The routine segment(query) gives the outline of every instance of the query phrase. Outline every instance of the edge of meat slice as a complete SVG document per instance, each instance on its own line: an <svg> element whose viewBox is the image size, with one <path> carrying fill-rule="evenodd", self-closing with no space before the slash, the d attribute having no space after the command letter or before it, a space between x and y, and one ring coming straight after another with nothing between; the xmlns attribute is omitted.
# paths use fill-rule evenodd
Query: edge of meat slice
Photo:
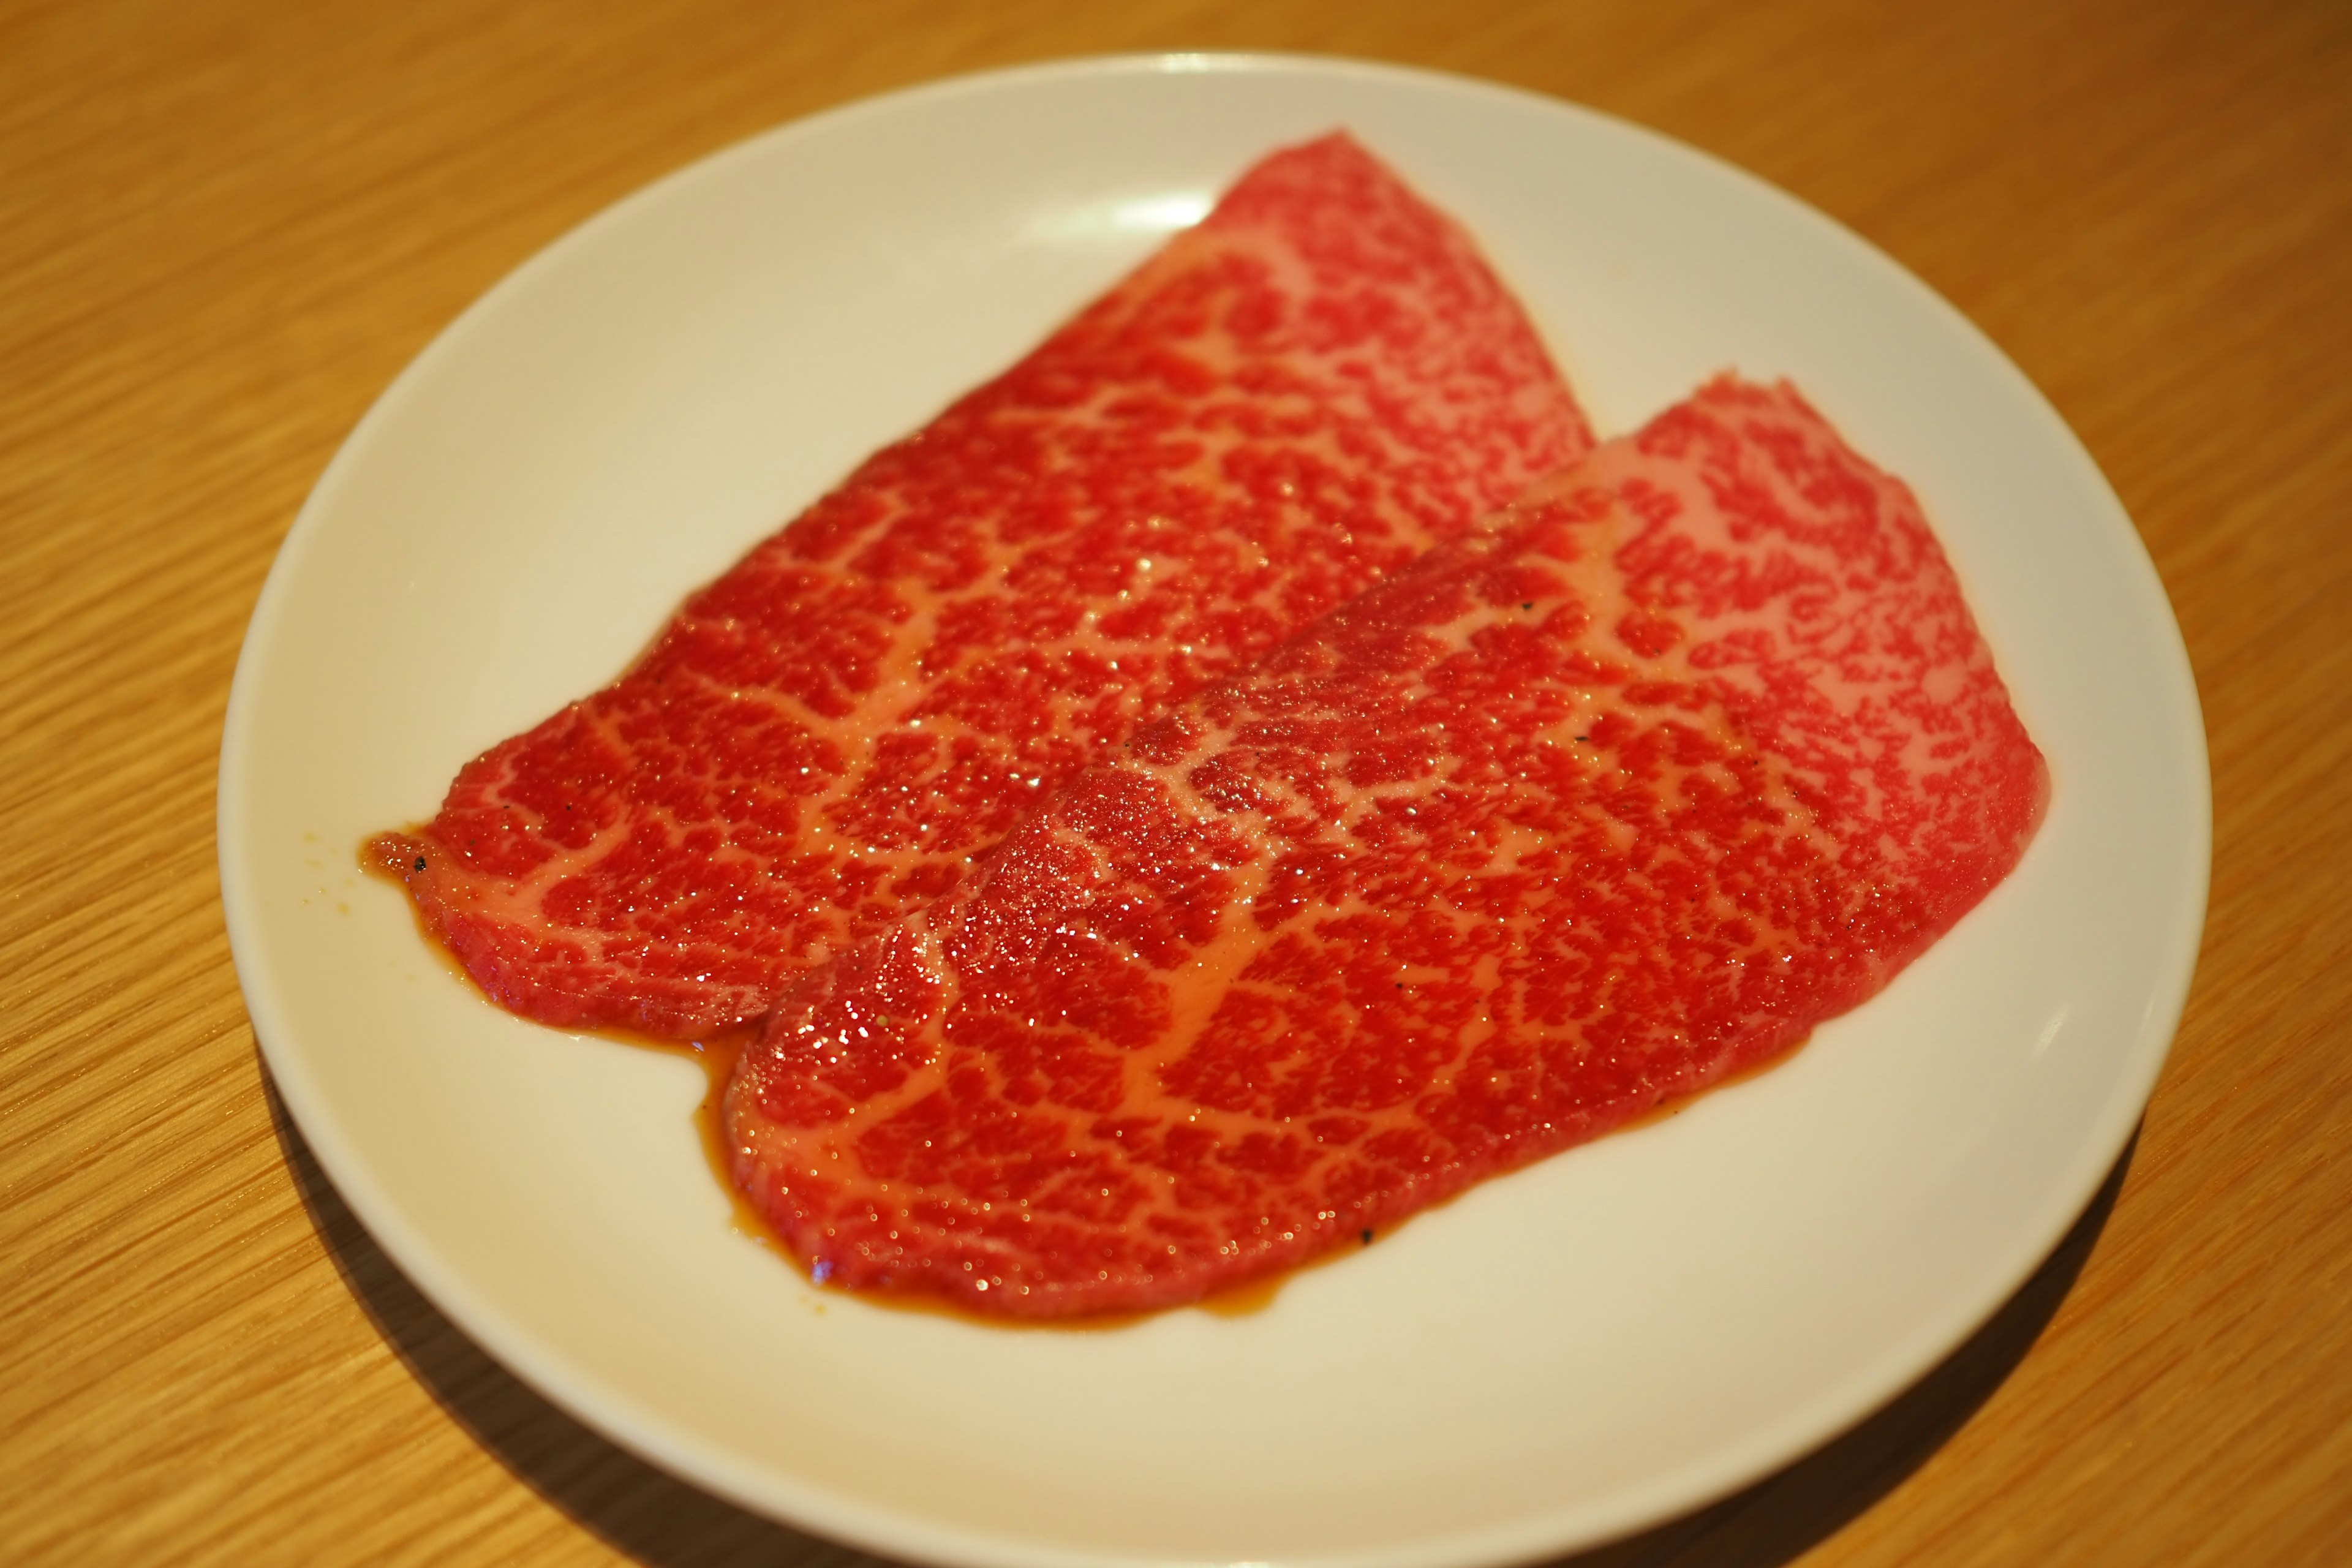
<svg viewBox="0 0 2352 1568"><path fill-rule="evenodd" d="M1181 706L1065 788L1005 841L983 878L807 978L740 1059L723 1102L736 1182L820 1282L939 1296L985 1312L1039 1317L1166 1307L1284 1268L1774 1058L1883 987L2012 869L2043 815L2049 778L1909 490L1853 453L1794 391L1725 378L1340 609L1241 676Z"/></svg>
<svg viewBox="0 0 2352 1568"><path fill-rule="evenodd" d="M1268 156L1209 214L1009 371L860 466L845 481L689 602L623 679L466 765L430 824L372 842L368 858L404 879L429 928L499 1005L551 1025L621 1026L685 1039L761 1016L794 975L950 889L1028 807L1168 704L1232 670L1591 446L1591 435L1534 331L1465 234L1342 133Z"/></svg>

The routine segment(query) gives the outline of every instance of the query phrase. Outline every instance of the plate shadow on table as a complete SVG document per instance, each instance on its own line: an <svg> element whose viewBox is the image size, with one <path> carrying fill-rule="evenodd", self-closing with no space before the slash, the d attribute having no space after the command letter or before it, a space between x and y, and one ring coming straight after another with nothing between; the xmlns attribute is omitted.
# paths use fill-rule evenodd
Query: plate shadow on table
<svg viewBox="0 0 2352 1568"><path fill-rule="evenodd" d="M271 1119L300 1194L346 1283L399 1356L443 1406L511 1473L614 1548L654 1568L694 1568L757 1563L804 1568L860 1568L885 1561L808 1536L734 1507L634 1458L556 1407L492 1361L423 1297L382 1251L333 1188L269 1085ZM2137 1131L2085 1211L2033 1275L1975 1334L1905 1394L1829 1445L1729 1498L1621 1542L1556 1560L1550 1568L1780 1568L1844 1526L1893 1489L1966 1423L2026 1354L2073 1285L2104 1229L2137 1145Z"/></svg>

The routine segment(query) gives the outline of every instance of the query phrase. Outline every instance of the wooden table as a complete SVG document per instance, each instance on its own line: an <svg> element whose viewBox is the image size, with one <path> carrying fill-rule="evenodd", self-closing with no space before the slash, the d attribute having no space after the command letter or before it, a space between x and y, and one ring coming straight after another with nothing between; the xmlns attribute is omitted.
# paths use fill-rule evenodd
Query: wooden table
<svg viewBox="0 0 2352 1568"><path fill-rule="evenodd" d="M863 1559L737 1511L627 1457L550 1407L473 1348L394 1270L339 1200L272 1099L230 965L216 893L212 812L216 737L241 632L274 551L314 479L370 401L453 314L526 257L612 200L706 151L837 101L954 71L1106 49L1265 47L1375 56L1492 77L1612 110L1730 158L1843 219L1941 289L2012 355L2077 429L2136 517L2185 629L2210 735L2217 816L2212 910L2187 1017L2134 1151L2051 1263L1956 1357L1859 1430L1743 1495L1578 1562L1591 1564L2352 1563L2352 9L2327 0L2230 8L2170 0L2006 0L1929 8L1848 0L1511 2L1138 0L1117 9L1059 0L361 5L357 0L14 0L0 8L0 1560L65 1563L843 1563Z"/></svg>

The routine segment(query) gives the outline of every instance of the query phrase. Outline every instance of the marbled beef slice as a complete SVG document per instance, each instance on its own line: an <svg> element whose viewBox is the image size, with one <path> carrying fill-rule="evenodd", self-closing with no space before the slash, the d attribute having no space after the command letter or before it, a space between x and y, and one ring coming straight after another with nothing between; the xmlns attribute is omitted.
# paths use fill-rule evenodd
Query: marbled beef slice
<svg viewBox="0 0 2352 1568"><path fill-rule="evenodd" d="M808 977L740 1063L725 1104L735 1177L818 1279L949 1297L982 1310L1035 1316L1163 1307L1294 1263L1785 1052L1816 1024L1872 996L2011 871L2042 815L2047 776L1912 495L1853 453L1793 391L1721 381L1328 617L1265 661L1139 731L1122 759L1085 771L1006 840L982 878Z"/></svg>
<svg viewBox="0 0 2352 1568"><path fill-rule="evenodd" d="M371 855L405 879L428 924L499 1003L552 1025L626 1026L681 1039L761 1015L793 974L951 888L1023 812L1170 702L1233 669L1591 445L1584 423L1526 319L1464 235L1342 134L1269 156L1209 215L1016 366L888 448L689 603L624 679L467 765L429 826L376 840Z"/></svg>

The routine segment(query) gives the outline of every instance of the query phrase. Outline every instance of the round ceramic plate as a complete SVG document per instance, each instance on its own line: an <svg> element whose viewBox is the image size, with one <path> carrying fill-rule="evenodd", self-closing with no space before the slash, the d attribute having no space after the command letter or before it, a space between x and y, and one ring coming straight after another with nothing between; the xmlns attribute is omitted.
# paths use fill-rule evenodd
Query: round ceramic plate
<svg viewBox="0 0 2352 1568"><path fill-rule="evenodd" d="M2179 1016L2202 919L2210 826L2201 727L2181 642L2148 561L2110 489L2048 405L1979 333L1899 267L1794 200L1684 147L1559 102L1433 74L1299 58L1184 57L1068 63L940 83L795 123L701 163L615 206L524 266L455 323L388 391L327 470L285 544L249 628L224 741L218 836L228 922L252 1019L285 1102L336 1185L389 1253L446 1313L523 1378L624 1446L750 1508L892 1554L949 1563L1484 1564L1594 1542L1709 1500L1824 1441L1934 1364L2020 1284L2089 1199L2139 1116ZM704 1081L690 1061L514 1021L482 1001L423 942L401 891L357 872L362 837L429 815L459 763L619 672L678 602L877 447L1018 356L1270 148L1344 125L1473 231L1529 308L1603 434L1627 429L1721 368L1793 379L1864 453L1911 480L1937 527L2056 782L2050 817L2017 873L1888 991L1778 1068L1664 1120L1487 1184L1234 1317L1186 1309L1096 1331L1003 1330L821 1291L733 1226L692 1118Z"/></svg>

